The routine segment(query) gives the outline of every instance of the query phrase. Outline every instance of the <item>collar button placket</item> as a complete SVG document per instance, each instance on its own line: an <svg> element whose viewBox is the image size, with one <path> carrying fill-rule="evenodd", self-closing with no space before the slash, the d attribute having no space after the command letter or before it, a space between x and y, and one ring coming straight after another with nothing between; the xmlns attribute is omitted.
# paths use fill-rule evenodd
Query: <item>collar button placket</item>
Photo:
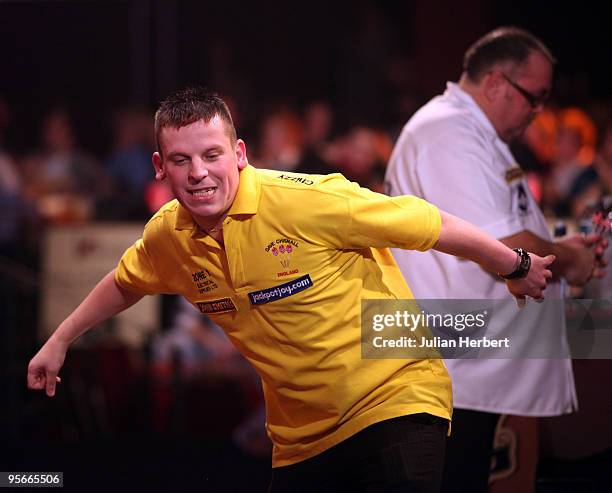
<svg viewBox="0 0 612 493"><path fill-rule="evenodd" d="M227 262L228 274L231 280L233 289L238 291L245 286L245 279L240 242L237 238L240 236L237 233L236 228L231 226L236 226L235 221L229 219L225 221L224 230L225 249L224 250Z"/></svg>

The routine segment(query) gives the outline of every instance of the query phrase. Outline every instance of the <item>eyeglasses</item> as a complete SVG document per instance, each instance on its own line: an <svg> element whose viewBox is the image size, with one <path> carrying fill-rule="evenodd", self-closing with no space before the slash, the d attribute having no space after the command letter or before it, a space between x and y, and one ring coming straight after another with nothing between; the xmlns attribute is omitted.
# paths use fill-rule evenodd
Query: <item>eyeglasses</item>
<svg viewBox="0 0 612 493"><path fill-rule="evenodd" d="M535 108L541 105L545 104L549 96L548 90L541 95L537 96L528 91L512 80L506 75L502 72L500 72L503 78L515 89L521 94L532 108Z"/></svg>

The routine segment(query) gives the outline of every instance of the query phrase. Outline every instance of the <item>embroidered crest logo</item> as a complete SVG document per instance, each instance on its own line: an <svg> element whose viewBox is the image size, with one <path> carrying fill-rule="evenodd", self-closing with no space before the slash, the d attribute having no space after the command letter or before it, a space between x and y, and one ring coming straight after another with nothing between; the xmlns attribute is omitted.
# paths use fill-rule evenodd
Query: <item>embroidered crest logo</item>
<svg viewBox="0 0 612 493"><path fill-rule="evenodd" d="M295 268L287 271L291 265L291 256L298 247L299 249L299 244L297 241L285 238L280 238L271 242L265 247L265 251L277 259L284 270L277 273L277 277L281 277L293 274L298 273L299 269Z"/></svg>

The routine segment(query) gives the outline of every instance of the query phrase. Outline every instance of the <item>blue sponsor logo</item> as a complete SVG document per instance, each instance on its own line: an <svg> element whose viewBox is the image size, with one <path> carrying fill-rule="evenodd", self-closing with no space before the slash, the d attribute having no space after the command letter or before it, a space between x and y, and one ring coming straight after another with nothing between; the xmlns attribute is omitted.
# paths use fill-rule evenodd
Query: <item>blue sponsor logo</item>
<svg viewBox="0 0 612 493"><path fill-rule="evenodd" d="M248 293L249 298L252 305L257 305L264 304L288 297L293 295L313 286L313 282L308 274L288 282L266 289Z"/></svg>

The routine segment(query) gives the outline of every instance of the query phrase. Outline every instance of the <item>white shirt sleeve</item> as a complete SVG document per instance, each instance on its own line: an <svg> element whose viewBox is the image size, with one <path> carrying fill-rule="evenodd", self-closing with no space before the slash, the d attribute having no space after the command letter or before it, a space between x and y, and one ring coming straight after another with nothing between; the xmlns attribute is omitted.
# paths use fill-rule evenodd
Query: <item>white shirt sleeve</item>
<svg viewBox="0 0 612 493"><path fill-rule="evenodd" d="M414 135L409 132L403 133L391 159L388 181L389 191L392 195L405 194L415 194L436 205L442 210L467 220L497 238L507 237L525 229L523 222L513 209L512 188L505 178L505 164L494 162L500 157L493 144L467 128L455 128L433 136Z"/></svg>

